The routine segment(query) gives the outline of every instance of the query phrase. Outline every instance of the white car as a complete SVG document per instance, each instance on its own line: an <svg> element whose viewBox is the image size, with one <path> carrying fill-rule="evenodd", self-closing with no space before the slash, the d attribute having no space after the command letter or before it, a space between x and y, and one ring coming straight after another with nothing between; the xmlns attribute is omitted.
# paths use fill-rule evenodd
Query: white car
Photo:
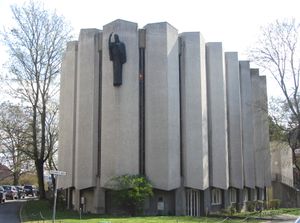
<svg viewBox="0 0 300 223"><path fill-rule="evenodd" d="M297 219L294 223L300 223L300 217L298 218Z"/></svg>

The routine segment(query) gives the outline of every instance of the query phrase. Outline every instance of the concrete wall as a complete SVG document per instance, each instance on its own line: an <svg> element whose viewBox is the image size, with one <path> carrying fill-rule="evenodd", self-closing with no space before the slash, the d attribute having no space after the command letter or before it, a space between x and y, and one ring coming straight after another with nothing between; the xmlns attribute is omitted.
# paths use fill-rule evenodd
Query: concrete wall
<svg viewBox="0 0 300 223"><path fill-rule="evenodd" d="M144 214L149 215L175 215L175 195L174 190L172 191L166 191L158 190L154 190L154 195L150 198L145 201L144 210ZM158 202L163 202L164 209L162 210L158 210Z"/></svg>
<svg viewBox="0 0 300 223"><path fill-rule="evenodd" d="M280 207L285 208L296 208L296 207L300 208L300 192L295 190L293 187L290 187L280 182L272 181L272 186L269 192L269 195L272 195L268 198L273 199L278 199L281 201L280 206Z"/></svg>
<svg viewBox="0 0 300 223"><path fill-rule="evenodd" d="M90 189L81 190L80 193L80 200L79 198L80 204L81 209L82 207L82 212L85 213L90 212L94 213L94 204L93 206L94 200L94 192L92 188L88 188Z"/></svg>
<svg viewBox="0 0 300 223"><path fill-rule="evenodd" d="M139 70L138 35L137 24L121 20L117 20L104 26L103 33L102 51L103 56L102 79L102 101L101 124L101 187L109 187L109 180L115 176L127 174L139 174L139 84ZM113 86L113 63L109 60L108 40L111 32L118 34L121 42L125 43L127 60L123 67L123 81L122 85L117 87Z"/></svg>
<svg viewBox="0 0 300 223"><path fill-rule="evenodd" d="M271 170L273 181L278 181L291 187L295 186L294 185L293 176L293 168L292 151L288 144L283 142L278 142L274 141L270 143L271 151Z"/></svg>
<svg viewBox="0 0 300 223"><path fill-rule="evenodd" d="M98 156L98 136L99 92L99 63L98 44L99 30L95 29L82 29L79 36L78 51L78 74L77 91L76 136L76 149L75 186L77 189L81 189L96 186L96 180Z"/></svg>
<svg viewBox="0 0 300 223"><path fill-rule="evenodd" d="M183 152L182 157L183 166L184 186L186 187L204 190L209 186L208 153L207 118L207 103L206 80L205 48L204 39L200 33L194 32L196 33L185 33L181 34L181 49L181 113L182 149Z"/></svg>
<svg viewBox="0 0 300 223"><path fill-rule="evenodd" d="M229 186L241 189L244 187L243 159L242 140L241 103L240 84L238 54L235 52L226 52L225 55L226 81L227 85L227 106L228 128L228 145L229 167Z"/></svg>
<svg viewBox="0 0 300 223"><path fill-rule="evenodd" d="M244 186L251 188L255 188L255 161L253 141L253 119L252 96L252 91L250 75L250 70L249 61L240 61L239 67L240 67L241 98L242 120L242 133L243 151L244 173Z"/></svg>
<svg viewBox="0 0 300 223"><path fill-rule="evenodd" d="M263 188L265 185L264 179L265 177L264 171L265 167L266 154L264 150L265 150L263 143L264 139L262 138L265 137L265 136L263 132L264 131L263 124L263 112L265 112L263 107L262 101L264 97L263 96L261 91L260 84L259 70L257 69L251 69L250 72L251 76L252 94L253 116L253 141L255 160L255 185L260 188Z"/></svg>
<svg viewBox="0 0 300 223"><path fill-rule="evenodd" d="M165 190L171 190L180 187L180 149L179 94L179 73L178 69L179 65L178 52L178 34L176 29L167 23L156 23L145 26L146 32L145 67L145 158L145 165L146 175L153 184L155 188Z"/></svg>
<svg viewBox="0 0 300 223"><path fill-rule="evenodd" d="M226 83L224 71L224 63L222 45L221 43L206 43L206 58L207 80L208 106L208 142L210 157L210 186L211 186L223 189L227 189L229 185L228 159L227 122L226 93Z"/></svg>
<svg viewBox="0 0 300 223"><path fill-rule="evenodd" d="M60 95L60 105L59 128L59 137L58 164L58 169L67 172L67 175L62 178L64 179L59 181L59 187L67 188L74 186L74 178L75 156L75 137L76 115L76 93L77 71L77 58L78 42L74 41L68 43L66 51L62 62L60 88L61 88Z"/></svg>

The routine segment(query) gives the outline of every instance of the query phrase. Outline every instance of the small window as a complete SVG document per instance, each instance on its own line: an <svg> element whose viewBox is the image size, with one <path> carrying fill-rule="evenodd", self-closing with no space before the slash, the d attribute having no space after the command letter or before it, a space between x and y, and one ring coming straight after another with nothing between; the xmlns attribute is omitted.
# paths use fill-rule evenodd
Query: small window
<svg viewBox="0 0 300 223"><path fill-rule="evenodd" d="M237 192L235 188L230 188L229 190L230 202L232 203L236 203L237 201L237 195L236 197L237 193Z"/></svg>
<svg viewBox="0 0 300 223"><path fill-rule="evenodd" d="M216 188L215 188L211 190L211 194L212 204L214 205L218 205L222 203L222 199L221 190Z"/></svg>
<svg viewBox="0 0 300 223"><path fill-rule="evenodd" d="M265 200L265 190L261 190L261 200Z"/></svg>
<svg viewBox="0 0 300 223"><path fill-rule="evenodd" d="M257 199L257 194L258 196L257 192L257 189L253 189L253 201L256 201Z"/></svg>
<svg viewBox="0 0 300 223"><path fill-rule="evenodd" d="M244 202L247 202L249 200L248 197L248 190L246 187L243 191Z"/></svg>

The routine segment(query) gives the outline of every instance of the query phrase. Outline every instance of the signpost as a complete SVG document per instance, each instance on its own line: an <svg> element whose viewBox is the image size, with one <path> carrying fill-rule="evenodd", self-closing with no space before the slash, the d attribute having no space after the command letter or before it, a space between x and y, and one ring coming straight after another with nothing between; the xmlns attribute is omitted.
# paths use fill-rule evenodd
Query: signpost
<svg viewBox="0 0 300 223"><path fill-rule="evenodd" d="M54 198L53 213L53 217L52 222L54 223L55 221L56 209L57 193L58 175L59 176L65 176L66 174L66 172L62 171L54 170L50 170L50 174L57 176L55 179L56 179L55 183L54 194Z"/></svg>

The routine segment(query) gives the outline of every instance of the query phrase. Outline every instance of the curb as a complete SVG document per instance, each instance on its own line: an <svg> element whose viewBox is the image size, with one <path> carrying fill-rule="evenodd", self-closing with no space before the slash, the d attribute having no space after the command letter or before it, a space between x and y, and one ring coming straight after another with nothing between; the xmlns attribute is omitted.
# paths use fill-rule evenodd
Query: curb
<svg viewBox="0 0 300 223"><path fill-rule="evenodd" d="M19 212L19 219L21 223L23 222L22 216L22 212L24 204L24 203L28 202L26 201L27 202L22 202Z"/></svg>
<svg viewBox="0 0 300 223"><path fill-rule="evenodd" d="M259 220L266 221L294 221L296 220L298 216L291 216L293 215L288 216L284 216L276 215L272 217L258 217L250 216L246 217L236 216L227 216L213 215L209 215L209 217L217 217L221 218L238 219L247 219Z"/></svg>

